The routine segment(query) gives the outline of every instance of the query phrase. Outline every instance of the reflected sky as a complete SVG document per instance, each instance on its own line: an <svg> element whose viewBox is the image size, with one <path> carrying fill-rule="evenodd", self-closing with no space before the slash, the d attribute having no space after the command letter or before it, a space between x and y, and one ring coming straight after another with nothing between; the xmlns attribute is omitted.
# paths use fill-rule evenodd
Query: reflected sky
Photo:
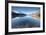
<svg viewBox="0 0 46 35"><path fill-rule="evenodd" d="M12 18L11 22L12 20L12 28L29 28L36 27L40 27L40 20L35 19L31 16L27 15L25 15L24 14L29 14L35 13L40 11L40 8L38 7L20 7L12 6L12 11L10 11L16 13L16 14L13 15L16 15L17 14L17 16L16 16L13 18ZM25 16L22 17L18 16L18 15L19 14L23 14L23 15L24 15Z"/></svg>

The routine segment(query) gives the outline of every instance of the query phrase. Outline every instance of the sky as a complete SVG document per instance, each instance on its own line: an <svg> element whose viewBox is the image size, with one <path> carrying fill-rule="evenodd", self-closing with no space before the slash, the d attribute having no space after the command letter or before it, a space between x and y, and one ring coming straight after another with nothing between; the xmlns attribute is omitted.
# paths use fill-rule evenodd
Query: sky
<svg viewBox="0 0 46 35"><path fill-rule="evenodd" d="M38 7L22 7L12 6L12 11L18 13L22 13L27 14L35 12L39 12L40 10L40 8Z"/></svg>

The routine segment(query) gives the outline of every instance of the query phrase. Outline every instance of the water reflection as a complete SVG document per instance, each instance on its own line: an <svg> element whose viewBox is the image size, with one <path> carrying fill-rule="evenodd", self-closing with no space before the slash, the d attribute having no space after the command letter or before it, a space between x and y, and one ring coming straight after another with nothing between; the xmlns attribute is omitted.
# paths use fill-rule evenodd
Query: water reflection
<svg viewBox="0 0 46 35"><path fill-rule="evenodd" d="M16 17L12 19L12 28L26 28L35 27L39 27L40 25L40 20L33 19L32 16L25 16L23 17Z"/></svg>

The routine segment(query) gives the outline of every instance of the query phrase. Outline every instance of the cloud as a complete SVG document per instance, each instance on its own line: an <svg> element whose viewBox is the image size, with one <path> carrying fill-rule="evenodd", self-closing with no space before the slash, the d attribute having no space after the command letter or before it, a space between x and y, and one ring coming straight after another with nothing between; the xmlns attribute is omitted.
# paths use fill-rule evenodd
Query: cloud
<svg viewBox="0 0 46 35"><path fill-rule="evenodd" d="M13 10L11 11L15 13L20 13L20 12Z"/></svg>
<svg viewBox="0 0 46 35"><path fill-rule="evenodd" d="M25 14L30 14L40 12L38 10L36 11L26 11L28 12L21 11Z"/></svg>
<svg viewBox="0 0 46 35"><path fill-rule="evenodd" d="M35 11L25 11L27 12L23 11L21 11L11 10L15 13L19 13L24 14L30 14L39 12L39 10Z"/></svg>

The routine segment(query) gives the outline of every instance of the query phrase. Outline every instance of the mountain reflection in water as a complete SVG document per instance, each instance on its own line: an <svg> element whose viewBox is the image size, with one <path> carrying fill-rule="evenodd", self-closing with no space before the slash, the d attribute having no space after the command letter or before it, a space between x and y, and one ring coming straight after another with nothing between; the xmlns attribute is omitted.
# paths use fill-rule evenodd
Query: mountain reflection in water
<svg viewBox="0 0 46 35"><path fill-rule="evenodd" d="M36 27L40 27L40 20L33 19L32 16L25 16L21 17L16 17L12 18L12 28L29 28Z"/></svg>

